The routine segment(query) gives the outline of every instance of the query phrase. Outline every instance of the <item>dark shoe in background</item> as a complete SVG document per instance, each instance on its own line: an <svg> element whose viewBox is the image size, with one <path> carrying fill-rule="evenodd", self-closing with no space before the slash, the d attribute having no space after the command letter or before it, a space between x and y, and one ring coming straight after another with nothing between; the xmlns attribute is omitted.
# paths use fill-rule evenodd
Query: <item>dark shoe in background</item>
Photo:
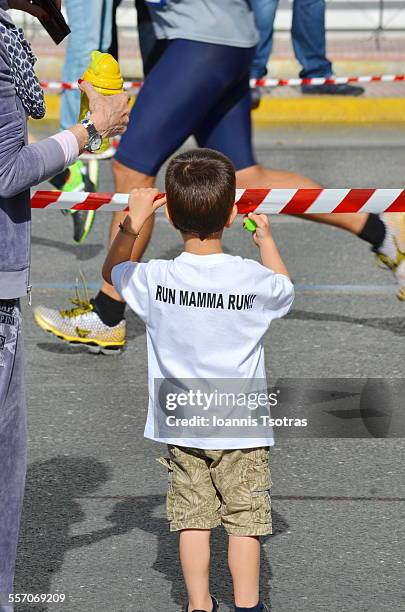
<svg viewBox="0 0 405 612"><path fill-rule="evenodd" d="M261 91L259 87L253 87L250 89L251 99L251 109L254 110L258 108L260 104L262 96L262 95Z"/></svg>
<svg viewBox="0 0 405 612"><path fill-rule="evenodd" d="M300 87L303 94L323 95L332 95L355 96L361 96L364 92L364 88L360 86L348 84L328 83L318 85L314 85L304 84Z"/></svg>

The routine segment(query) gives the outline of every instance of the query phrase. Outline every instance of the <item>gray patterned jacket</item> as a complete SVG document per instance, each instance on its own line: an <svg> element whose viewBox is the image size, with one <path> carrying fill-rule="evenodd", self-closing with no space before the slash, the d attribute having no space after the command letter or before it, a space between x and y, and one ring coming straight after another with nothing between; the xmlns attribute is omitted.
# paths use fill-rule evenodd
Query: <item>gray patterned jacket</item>
<svg viewBox="0 0 405 612"><path fill-rule="evenodd" d="M63 170L64 166L64 155L61 147L56 140L48 138L31 145L27 145L27 117L21 102L16 93L10 73L9 58L0 34L0 299L11 299L21 297L27 293L30 282L30 217L30 188ZM11 19L7 12L7 0L0 0L0 20L5 24L11 24Z"/></svg>

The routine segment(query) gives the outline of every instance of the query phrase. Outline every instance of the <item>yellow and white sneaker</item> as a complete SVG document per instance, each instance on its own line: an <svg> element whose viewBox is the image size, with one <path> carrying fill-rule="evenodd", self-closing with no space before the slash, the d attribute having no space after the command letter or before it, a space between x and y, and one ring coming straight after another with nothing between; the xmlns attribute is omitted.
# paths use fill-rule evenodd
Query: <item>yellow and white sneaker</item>
<svg viewBox="0 0 405 612"><path fill-rule="evenodd" d="M44 330L53 334L60 339L69 343L77 345L85 345L91 353L118 354L125 344L126 330L126 323L124 319L114 326L106 326L95 311L89 297L85 276L80 272L84 291L84 298L80 296L77 279L76 284L76 298L72 299L73 308L66 310L58 310L40 306L34 309L34 317L37 324Z"/></svg>
<svg viewBox="0 0 405 612"><path fill-rule="evenodd" d="M393 273L399 288L397 295L399 299L405 301L405 213L386 213L380 216L386 227L387 235L379 251L376 252L377 260L390 269Z"/></svg>
<svg viewBox="0 0 405 612"><path fill-rule="evenodd" d="M36 323L44 330L51 333L60 339L73 344L86 345L90 352L107 354L118 353L125 344L126 326L125 319L111 328L103 323L90 302L83 302L72 299L74 307L69 310L58 310L40 306L33 311Z"/></svg>

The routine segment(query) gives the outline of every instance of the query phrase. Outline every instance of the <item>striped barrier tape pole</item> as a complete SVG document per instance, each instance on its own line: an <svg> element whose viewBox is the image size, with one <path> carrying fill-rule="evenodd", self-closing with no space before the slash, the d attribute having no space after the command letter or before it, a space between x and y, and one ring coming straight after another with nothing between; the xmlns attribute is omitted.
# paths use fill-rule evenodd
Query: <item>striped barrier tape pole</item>
<svg viewBox="0 0 405 612"><path fill-rule="evenodd" d="M342 84L352 83L393 82L405 82L405 75L384 75L370 76L366 76L330 77L303 78L277 79L268 78L264 79L252 79L250 82L251 87L270 88L286 86L294 87L304 85ZM43 89L55 92L78 89L78 82L41 81L41 85ZM124 86L125 91L137 91L142 85L142 81L125 81Z"/></svg>
<svg viewBox="0 0 405 612"><path fill-rule="evenodd" d="M271 214L351 213L362 212L372 213L395 212L405 212L405 189L337 189L306 188L302 189L236 189L236 202L239 214L246 214L252 212ZM63 209L117 211L127 211L128 194L112 193L61 192L53 191L33 191L30 205L34 209L41 209L54 210Z"/></svg>

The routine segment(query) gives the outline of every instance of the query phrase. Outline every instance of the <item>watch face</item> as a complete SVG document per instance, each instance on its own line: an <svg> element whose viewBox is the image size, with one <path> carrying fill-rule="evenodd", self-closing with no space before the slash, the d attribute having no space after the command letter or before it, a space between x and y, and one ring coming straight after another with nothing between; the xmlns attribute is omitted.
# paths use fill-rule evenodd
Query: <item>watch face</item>
<svg viewBox="0 0 405 612"><path fill-rule="evenodd" d="M91 137L88 144L88 148L91 152L95 152L99 150L102 144L102 139L100 135L96 135L96 136Z"/></svg>

